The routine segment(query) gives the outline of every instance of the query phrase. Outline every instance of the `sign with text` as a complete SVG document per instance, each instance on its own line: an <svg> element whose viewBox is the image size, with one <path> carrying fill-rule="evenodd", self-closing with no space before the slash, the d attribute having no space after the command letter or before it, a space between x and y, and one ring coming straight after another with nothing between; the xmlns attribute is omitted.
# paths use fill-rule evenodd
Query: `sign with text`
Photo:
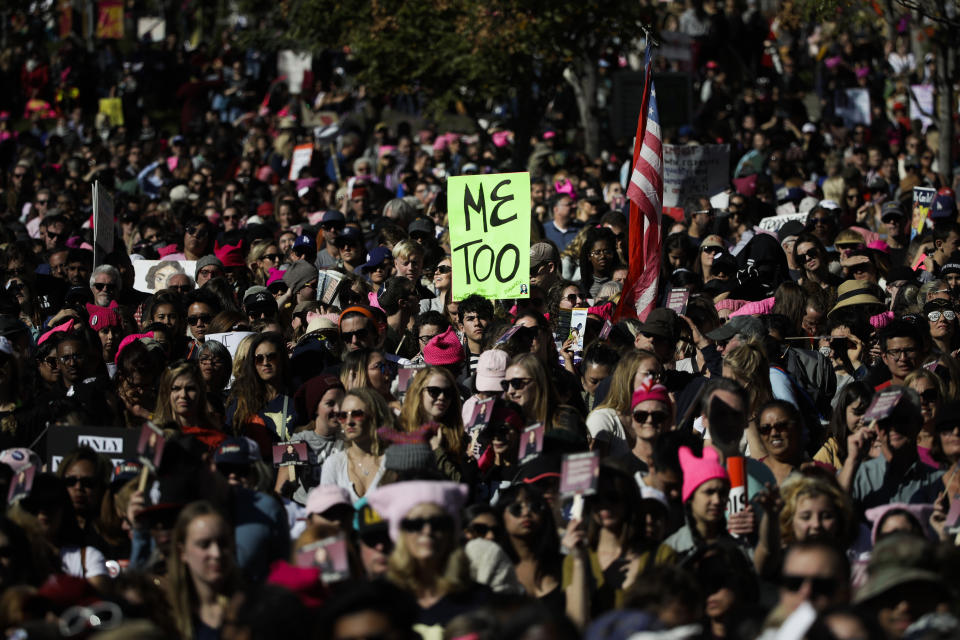
<svg viewBox="0 0 960 640"><path fill-rule="evenodd" d="M570 496L574 494L589 495L595 493L599 476L600 460L599 450L591 452L568 454L563 457L561 468L561 477L559 490L563 496Z"/></svg>
<svg viewBox="0 0 960 640"><path fill-rule="evenodd" d="M295 146L293 151L288 178L290 180L295 180L299 178L300 171L305 167L309 166L311 162L313 151L313 143L306 143Z"/></svg>
<svg viewBox="0 0 960 640"><path fill-rule="evenodd" d="M931 124L934 124L933 116L934 112L934 88L932 84L925 84L923 85L911 85L909 107L911 120L915 120L920 119L922 130L925 134Z"/></svg>
<svg viewBox="0 0 960 640"><path fill-rule="evenodd" d="M452 266L452 299L459 301L472 294L478 294L489 299L529 298L529 262L531 217L530 198L530 174L519 173L461 176L451 177L448 182L448 213Z"/></svg>
<svg viewBox="0 0 960 640"><path fill-rule="evenodd" d="M862 124L867 126L871 125L871 104L869 90L862 88L848 88L835 91L835 113L844 120L846 127L852 127L857 124Z"/></svg>
<svg viewBox="0 0 960 640"><path fill-rule="evenodd" d="M729 145L663 145L664 157L664 181L663 204L666 207L682 206L686 197L703 197L708 198L729 187Z"/></svg>
<svg viewBox="0 0 960 640"><path fill-rule="evenodd" d="M128 459L135 459L137 455L137 445L140 434L139 430L114 427L78 427L52 426L47 433L47 462L51 473L56 471L64 455L81 445L86 445L109 458L114 466Z"/></svg>
<svg viewBox="0 0 960 640"><path fill-rule="evenodd" d="M863 418L865 423L886 419L891 414L898 403L902 395L902 391L898 389L885 389L874 396L872 401L864 414Z"/></svg>
<svg viewBox="0 0 960 640"><path fill-rule="evenodd" d="M109 119L109 123L112 127L123 126L125 123L123 113L123 109L122 98L118 97L109 97L99 99L99 113L103 114Z"/></svg>
<svg viewBox="0 0 960 640"><path fill-rule="evenodd" d="M913 187L913 202L912 221L911 226L913 231L912 236L922 233L929 215L930 208L936 195L936 189L929 187Z"/></svg>
<svg viewBox="0 0 960 640"><path fill-rule="evenodd" d="M769 216L761 219L758 226L765 231L778 232L780 228L788 222L795 221L805 223L808 214L804 213L792 213L773 216Z"/></svg>

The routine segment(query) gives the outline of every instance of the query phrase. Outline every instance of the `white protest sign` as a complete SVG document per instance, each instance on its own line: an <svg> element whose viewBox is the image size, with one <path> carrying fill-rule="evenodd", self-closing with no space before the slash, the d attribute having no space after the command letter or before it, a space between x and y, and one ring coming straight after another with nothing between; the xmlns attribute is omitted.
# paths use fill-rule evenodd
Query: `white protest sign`
<svg viewBox="0 0 960 640"><path fill-rule="evenodd" d="M166 281L170 276L178 273L187 275L193 278L196 270L196 262L191 260L139 260L133 262L135 276L134 289L144 292L149 293L165 288Z"/></svg>
<svg viewBox="0 0 960 640"><path fill-rule="evenodd" d="M286 76L289 90L291 94L297 95L301 93L304 76L305 72L312 69L312 55L308 52L297 52L290 50L281 50L277 55L277 65L278 75L282 76Z"/></svg>
<svg viewBox="0 0 960 640"><path fill-rule="evenodd" d="M93 221L94 243L94 266L98 265L103 256L113 251L115 234L114 229L114 203L113 198L109 191L98 181L93 184Z"/></svg>
<svg viewBox="0 0 960 640"><path fill-rule="evenodd" d="M911 85L910 90L910 96L909 111L911 120L920 119L923 132L926 132L929 126L934 123L932 116L934 112L934 89L933 85L928 84L926 85Z"/></svg>
<svg viewBox="0 0 960 640"><path fill-rule="evenodd" d="M301 170L309 165L312 159L313 147L312 143L305 143L295 147L293 151L288 178L290 180L294 180L298 179Z"/></svg>
<svg viewBox="0 0 960 640"><path fill-rule="evenodd" d="M663 207L675 207L682 206L682 201L691 196L710 197L726 189L729 183L729 145L663 145L664 155L664 180Z"/></svg>
<svg viewBox="0 0 960 640"><path fill-rule="evenodd" d="M767 217L761 219L758 226L763 230L775 233L784 225L788 222L795 221L805 223L808 214L804 213L793 213Z"/></svg>
<svg viewBox="0 0 960 640"><path fill-rule="evenodd" d="M692 45L694 41L692 37L681 32L671 31L661 31L660 36L661 46L658 52L660 56L669 61L679 63L679 70L688 70L692 67L693 57Z"/></svg>
<svg viewBox="0 0 960 640"><path fill-rule="evenodd" d="M231 356L231 360L235 360L238 347L246 338L257 334L256 332L240 331L234 331L232 332L205 334L204 341L214 341L223 344L227 349ZM234 381L232 373L229 381L226 388L231 388Z"/></svg>
<svg viewBox="0 0 960 640"><path fill-rule="evenodd" d="M857 124L871 125L871 107L869 90L860 88L849 88L836 93L836 114L844 119L846 126L850 127Z"/></svg>

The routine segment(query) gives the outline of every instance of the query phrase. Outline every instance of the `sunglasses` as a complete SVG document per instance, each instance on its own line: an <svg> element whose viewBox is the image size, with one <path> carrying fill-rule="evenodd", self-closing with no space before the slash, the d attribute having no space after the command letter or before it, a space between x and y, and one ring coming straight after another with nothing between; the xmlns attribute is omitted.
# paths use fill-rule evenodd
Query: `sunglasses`
<svg viewBox="0 0 960 640"><path fill-rule="evenodd" d="M239 218L239 216L235 215L224 215L220 217L222 221L230 222Z"/></svg>
<svg viewBox="0 0 960 640"><path fill-rule="evenodd" d="M946 310L942 311L932 311L927 313L927 317L930 322L937 322L942 318L948 322L953 322L956 318L956 313L951 310Z"/></svg>
<svg viewBox="0 0 960 640"><path fill-rule="evenodd" d="M448 515L440 515L427 518L403 518L400 523L400 528L404 531L410 533L417 533L422 532L425 526L429 525L431 531L452 531L454 524L453 518Z"/></svg>
<svg viewBox="0 0 960 640"><path fill-rule="evenodd" d="M939 395L938 391L934 388L930 388L919 393L922 403L929 404L937 402L939 399Z"/></svg>
<svg viewBox="0 0 960 640"><path fill-rule="evenodd" d="M468 526L468 531L474 536L480 538L486 537L489 533L493 532L497 529L493 526L481 523L473 523Z"/></svg>
<svg viewBox="0 0 960 640"><path fill-rule="evenodd" d="M798 253L798 257L803 259L804 263L805 262L811 261L819 258L819 253L817 249L811 249L806 252L807 253L799 254Z"/></svg>
<svg viewBox="0 0 960 640"><path fill-rule="evenodd" d="M91 477L64 476L63 480L65 487L71 488L79 484L82 489L93 489L96 485L96 478Z"/></svg>
<svg viewBox="0 0 960 640"><path fill-rule="evenodd" d="M811 597L824 596L828 597L833 595L837 588L837 580L830 578L825 578L790 575L782 575L780 585L789 592L796 592L800 590L805 583L809 582L810 586L810 593Z"/></svg>
<svg viewBox="0 0 960 640"><path fill-rule="evenodd" d="M213 318L212 314L201 314L193 316L188 316L187 321L190 326L195 326L201 322L206 325L210 323Z"/></svg>
<svg viewBox="0 0 960 640"><path fill-rule="evenodd" d="M275 363L279 359L278 352L270 352L272 353L260 354L255 354L255 363L258 365L264 364L268 362Z"/></svg>
<svg viewBox="0 0 960 640"><path fill-rule="evenodd" d="M437 400L442 396L450 400L454 395L452 388L446 387L429 386L424 388L432 400Z"/></svg>
<svg viewBox="0 0 960 640"><path fill-rule="evenodd" d="M542 514L548 512L548 506L545 501L536 500L531 502L514 502L507 507L506 510L511 515L515 517L520 517L525 510L532 514Z"/></svg>
<svg viewBox="0 0 960 640"><path fill-rule="evenodd" d="M278 253L270 253L268 254L264 254L261 259L268 260L275 262L279 261L282 255Z"/></svg>
<svg viewBox="0 0 960 640"><path fill-rule="evenodd" d="M575 305L576 303L585 299L581 294L577 293L572 293L565 296L564 299L570 303Z"/></svg>
<svg viewBox="0 0 960 640"><path fill-rule="evenodd" d="M343 332L341 334L341 339L345 344L349 344L353 343L354 339L362 340L368 333L368 329L355 330L357 331Z"/></svg>
<svg viewBox="0 0 960 640"><path fill-rule="evenodd" d="M247 313L248 317L252 320L256 320L268 318L273 314L273 310L268 308L263 308L256 307L248 309Z"/></svg>
<svg viewBox="0 0 960 640"><path fill-rule="evenodd" d="M357 410L334 412L332 415L341 421L345 421L351 419L358 421L362 420L366 417L366 413L364 410L356 409Z"/></svg>
<svg viewBox="0 0 960 640"><path fill-rule="evenodd" d="M57 357L49 356L40 359L40 361L44 363L52 369L56 369L58 365Z"/></svg>
<svg viewBox="0 0 960 640"><path fill-rule="evenodd" d="M346 226L343 224L339 224L327 223L320 226L325 231L334 231L338 232L343 230Z"/></svg>
<svg viewBox="0 0 960 640"><path fill-rule="evenodd" d="M443 275L450 274L452 271L452 267L449 265L440 265L436 267L436 273Z"/></svg>
<svg viewBox="0 0 960 640"><path fill-rule="evenodd" d="M711 246L706 246L702 248L702 252L707 254L714 255L718 253L721 253L723 249L721 247L714 245L709 245Z"/></svg>
<svg viewBox="0 0 960 640"><path fill-rule="evenodd" d="M668 418L668 413L661 411L646 411L638 410L633 412L633 420L639 424L645 424L649 420L652 424L656 426L664 424Z"/></svg>
<svg viewBox="0 0 960 640"><path fill-rule="evenodd" d="M531 378L515 378L501 381L501 386L504 391L508 391L511 387L517 391L521 390L531 383L533 379Z"/></svg>
<svg viewBox="0 0 960 640"><path fill-rule="evenodd" d="M835 246L840 250L856 250L862 248L862 243L839 243Z"/></svg>
<svg viewBox="0 0 960 640"><path fill-rule="evenodd" d="M787 421L782 421L777 423L761 425L758 426L758 432L762 435L769 435L773 431L784 432L789 430L790 423Z"/></svg>
<svg viewBox="0 0 960 640"><path fill-rule="evenodd" d="M100 292L105 290L110 293L116 291L116 285L111 283L94 283L94 288L99 292Z"/></svg>
<svg viewBox="0 0 960 640"><path fill-rule="evenodd" d="M392 543L387 532L370 532L368 533L362 533L358 535L360 542L365 546L372 548L376 548L380 546L387 550L392 549L393 544Z"/></svg>
<svg viewBox="0 0 960 640"><path fill-rule="evenodd" d="M24 283L16 282L12 282L7 285L6 289L9 291L18 292L16 293L22 292L26 285Z"/></svg>
<svg viewBox="0 0 960 640"><path fill-rule="evenodd" d="M59 357L59 361L63 364L67 364L73 362L82 362L85 360L85 356L81 354L67 354Z"/></svg>
<svg viewBox="0 0 960 640"><path fill-rule="evenodd" d="M816 217L811 219L808 223L808 229L818 225L829 226L833 224L831 218L827 217Z"/></svg>
<svg viewBox="0 0 960 640"><path fill-rule="evenodd" d="M240 477L246 476L249 472L250 467L248 465L232 463L218 463L216 466L217 471L221 474L226 477L233 475Z"/></svg>
<svg viewBox="0 0 960 640"><path fill-rule="evenodd" d="M192 236L198 237L202 237L206 236L208 232L205 227L187 226L186 229L186 233Z"/></svg>

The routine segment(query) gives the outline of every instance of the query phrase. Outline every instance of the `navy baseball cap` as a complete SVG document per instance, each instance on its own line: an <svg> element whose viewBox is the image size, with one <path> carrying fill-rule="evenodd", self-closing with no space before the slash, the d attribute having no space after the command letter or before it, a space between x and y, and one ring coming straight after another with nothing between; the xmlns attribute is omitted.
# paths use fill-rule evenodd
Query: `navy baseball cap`
<svg viewBox="0 0 960 640"><path fill-rule="evenodd" d="M303 247L306 248L315 248L314 240L310 236L305 234L297 237L294 242L293 247L295 249Z"/></svg>
<svg viewBox="0 0 960 640"><path fill-rule="evenodd" d="M251 457L251 451L250 444L247 438L243 437L232 437L224 440L217 448L214 454L214 460L215 464L226 464L249 465L256 459Z"/></svg>
<svg viewBox="0 0 960 640"><path fill-rule="evenodd" d="M338 223L341 225L345 224L346 220L344 215L340 211L334 210L327 210L323 215L321 219L321 225L326 224L334 223Z"/></svg>
<svg viewBox="0 0 960 640"><path fill-rule="evenodd" d="M370 251L367 258L367 262L360 266L361 271L372 269L383 264L386 259L392 257L392 253L388 247L376 247Z"/></svg>
<svg viewBox="0 0 960 640"><path fill-rule="evenodd" d="M137 460L129 459L121 462L114 467L110 483L111 488L116 489L122 486L139 475L143 467L142 463Z"/></svg>
<svg viewBox="0 0 960 640"><path fill-rule="evenodd" d="M361 230L355 227L346 227L338 233L337 240L338 244L340 241L351 242L363 241L363 234Z"/></svg>
<svg viewBox="0 0 960 640"><path fill-rule="evenodd" d="M934 198L930 206L929 215L932 219L938 219L951 218L956 216L956 204L954 198L948 193L938 193Z"/></svg>

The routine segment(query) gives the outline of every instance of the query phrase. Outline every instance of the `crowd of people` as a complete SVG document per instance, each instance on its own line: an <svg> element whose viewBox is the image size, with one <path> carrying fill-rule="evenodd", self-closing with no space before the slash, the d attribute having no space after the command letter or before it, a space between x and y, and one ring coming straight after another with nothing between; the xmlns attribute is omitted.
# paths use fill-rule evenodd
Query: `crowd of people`
<svg viewBox="0 0 960 640"><path fill-rule="evenodd" d="M730 187L715 194L684 194L678 216L663 215L658 306L642 319L619 307L630 271L629 141L611 141L600 159L581 152L570 93L558 88L525 158L519 159L507 116L476 132L445 131L400 107L416 102L370 95L352 83L341 54L316 58L298 93L273 72L276 56L246 47L230 29L213 47L167 37L88 51L74 38L55 40L39 15L13 12L12 46L0 53L0 163L3 167L0 252L0 625L6 637L435 639L564 638L778 638L841 639L958 638L960 489L960 227L950 168L938 166L937 128L907 116L906 87L931 80L931 55L910 38L917 26L905 15L891 41L847 24L804 25L787 2L774 16L746 3L692 0L686 8L665 4L662 28L691 36L697 105L688 126L663 130L668 144L728 143ZM532 216L528 297L494 300L453 291L447 177L529 170ZM858 86L871 92L871 124L848 122L836 96ZM114 205L94 237L94 181ZM600 60L600 97L609 97L609 71L627 58ZM295 146L313 143L310 159L291 172ZM934 190L928 207L914 202L916 187ZM100 110L100 98L121 98L121 109ZM91 432L64 451L61 436Z"/></svg>

